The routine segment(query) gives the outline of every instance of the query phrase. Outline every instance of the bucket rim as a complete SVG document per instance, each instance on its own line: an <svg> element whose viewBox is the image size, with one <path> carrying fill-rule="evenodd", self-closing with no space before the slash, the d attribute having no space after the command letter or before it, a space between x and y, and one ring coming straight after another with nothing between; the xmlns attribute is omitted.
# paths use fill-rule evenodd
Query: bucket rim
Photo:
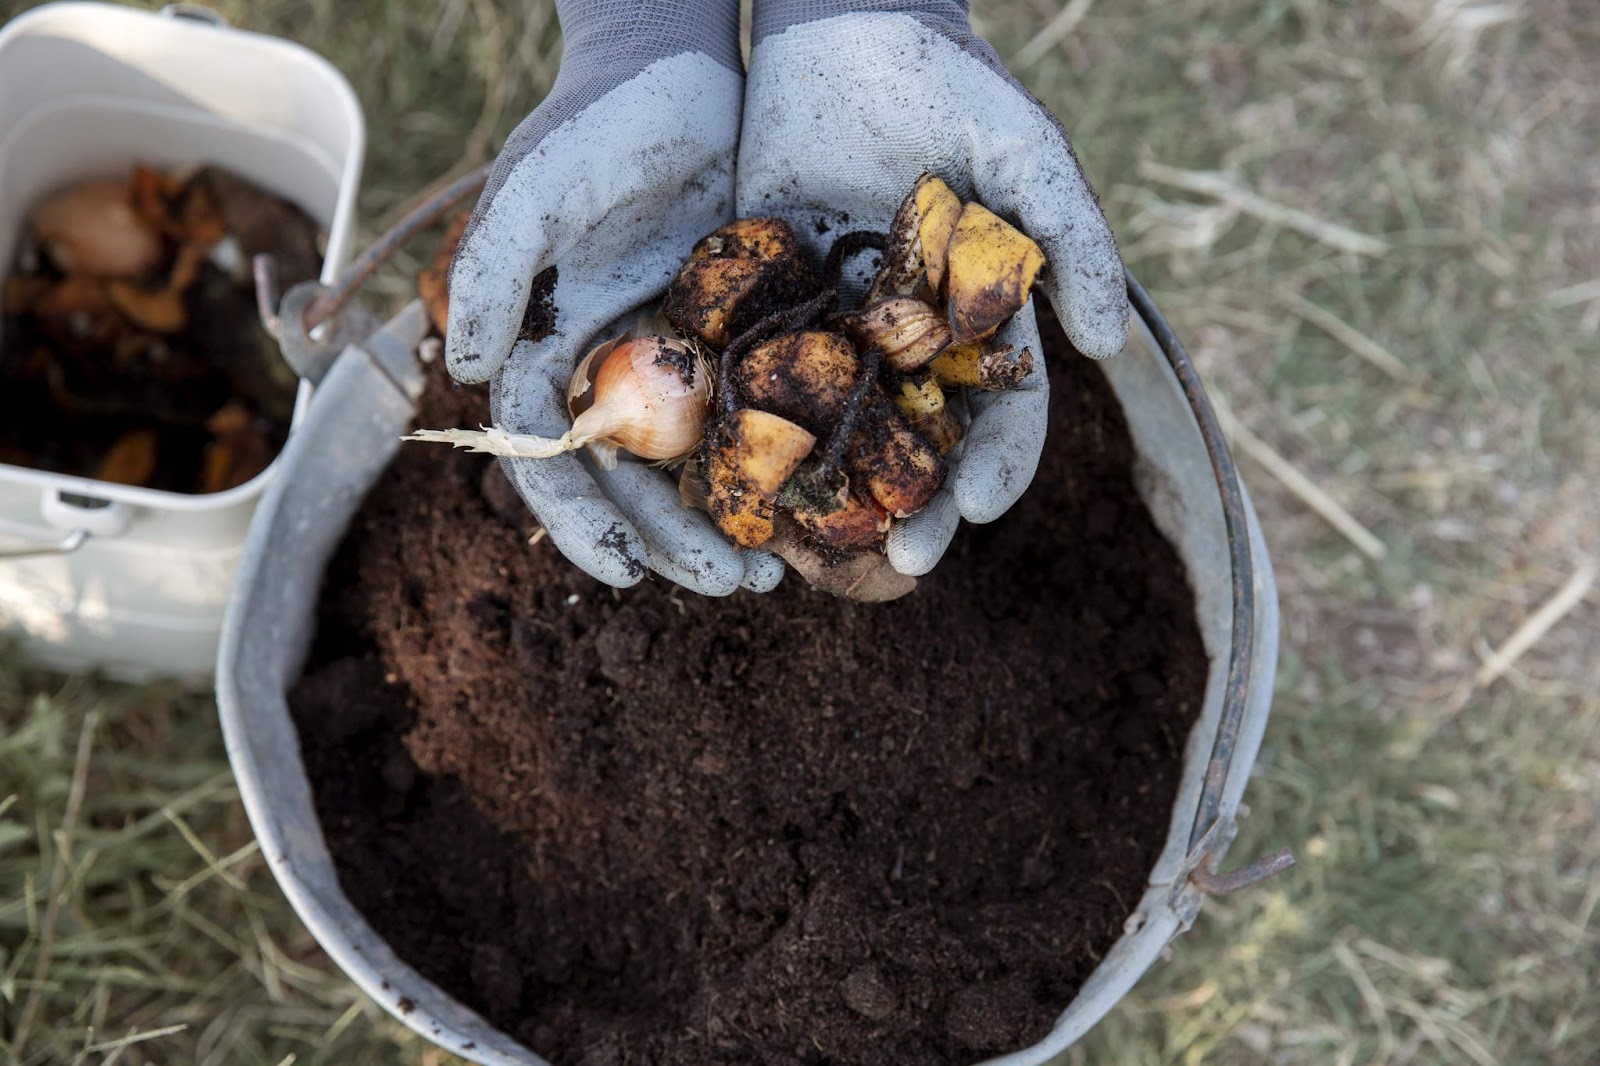
<svg viewBox="0 0 1600 1066"><path fill-rule="evenodd" d="M1254 668L1254 640L1256 616L1255 568L1248 527L1248 517L1238 470L1213 407L1186 350L1144 286L1126 270L1127 289L1131 304L1147 325L1178 380L1197 423L1219 490L1231 570L1232 606L1230 653L1227 665L1223 707L1189 841L1191 860L1201 862L1212 854L1220 835L1218 831L1223 792L1232 767L1238 739L1246 711L1246 699Z"/></svg>

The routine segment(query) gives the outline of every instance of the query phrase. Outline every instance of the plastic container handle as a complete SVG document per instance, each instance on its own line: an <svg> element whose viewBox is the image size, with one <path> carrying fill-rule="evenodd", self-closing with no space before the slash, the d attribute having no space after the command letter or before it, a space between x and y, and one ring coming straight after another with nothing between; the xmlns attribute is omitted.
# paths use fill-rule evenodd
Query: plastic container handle
<svg viewBox="0 0 1600 1066"><path fill-rule="evenodd" d="M127 503L66 492L57 487L46 491L41 501L41 513L48 525L71 534L81 530L87 535L102 537L115 537L126 531L132 519L131 508Z"/></svg>

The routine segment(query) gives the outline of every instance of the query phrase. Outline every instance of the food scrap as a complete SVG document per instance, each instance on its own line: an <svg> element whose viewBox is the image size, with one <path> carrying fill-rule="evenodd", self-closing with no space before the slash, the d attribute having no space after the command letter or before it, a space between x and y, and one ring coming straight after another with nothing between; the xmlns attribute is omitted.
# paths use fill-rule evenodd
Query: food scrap
<svg viewBox="0 0 1600 1066"><path fill-rule="evenodd" d="M626 387L607 390L595 376L588 410L572 402L572 430L554 439L484 430L420 430L405 439L448 443L492 454L541 458L588 446L602 463L614 463L618 451L681 468L680 489L685 505L702 508L735 545L777 551L812 584L859 599L892 599L916 584L890 571L881 549L891 526L924 508L947 476L946 457L964 436L960 399L966 389L1015 389L1032 371L1033 354L996 342L995 335L1025 304L1046 259L1030 238L977 202L963 203L938 176L924 173L902 203L887 234L853 233L839 237L819 273L805 260L790 225L776 218L739 218L699 240L665 295L655 335L611 339L590 353L574 375L569 402L589 395L592 370L616 368ZM837 307L838 275L847 256L880 249L883 262L860 308ZM446 320L447 245L419 282L436 326Z"/></svg>
<svg viewBox="0 0 1600 1066"><path fill-rule="evenodd" d="M203 166L164 171L136 164L125 178L92 178L57 190L32 208L14 268L5 280L0 328L0 459L15 465L182 493L215 493L243 484L267 467L286 439L299 383L259 321L248 264L254 254L272 255L285 285L315 278L322 262L317 227L299 208L219 168Z"/></svg>

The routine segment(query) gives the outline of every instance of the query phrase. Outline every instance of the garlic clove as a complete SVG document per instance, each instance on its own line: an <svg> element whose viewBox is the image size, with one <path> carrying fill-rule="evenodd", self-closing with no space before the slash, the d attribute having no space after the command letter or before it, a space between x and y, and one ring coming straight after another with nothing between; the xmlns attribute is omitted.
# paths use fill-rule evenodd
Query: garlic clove
<svg viewBox="0 0 1600 1066"><path fill-rule="evenodd" d="M548 458L588 445L602 467L614 467L620 448L646 460L678 462L700 444L711 403L712 376L706 361L681 342L661 337L623 338L601 345L578 365L567 393L581 401L592 390L593 400L577 415L571 428L559 438L510 433L499 426L476 430L418 430L402 440L438 442L505 457ZM592 387L584 386L592 375Z"/></svg>
<svg viewBox="0 0 1600 1066"><path fill-rule="evenodd" d="M914 371L928 364L951 342L951 328L935 307L913 297L892 296L880 300L843 319L844 329L862 346L878 348L889 365L902 372Z"/></svg>
<svg viewBox="0 0 1600 1066"><path fill-rule="evenodd" d="M138 278L159 266L164 251L159 235L137 214L125 179L97 179L74 184L46 198L33 209L30 220L36 240L56 266L65 273L127 279Z"/></svg>
<svg viewBox="0 0 1600 1066"><path fill-rule="evenodd" d="M702 438L711 401L712 375L706 362L682 342L659 337L627 339L597 360L593 386L594 403L574 424L574 433L589 440L606 440L645 460L679 461L695 448ZM581 434L578 426L589 418Z"/></svg>

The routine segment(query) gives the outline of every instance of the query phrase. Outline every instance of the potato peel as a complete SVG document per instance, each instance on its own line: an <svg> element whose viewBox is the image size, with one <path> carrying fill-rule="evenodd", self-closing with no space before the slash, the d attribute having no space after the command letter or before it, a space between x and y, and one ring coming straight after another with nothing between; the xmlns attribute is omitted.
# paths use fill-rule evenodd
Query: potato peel
<svg viewBox="0 0 1600 1066"><path fill-rule="evenodd" d="M1031 239L978 203L968 203L963 209L949 242L947 257L946 297L953 343L962 344L986 338L1024 306L1036 276L1046 263L1042 252Z"/></svg>
<svg viewBox="0 0 1600 1066"><path fill-rule="evenodd" d="M779 218L754 217L735 220L719 228L697 242L690 255L691 261L709 258L723 258L764 260L783 259L798 260L800 256L799 244L790 226Z"/></svg>
<svg viewBox="0 0 1600 1066"><path fill-rule="evenodd" d="M812 330L784 335L757 347L736 367L734 381L739 392L751 405L786 418L819 435L840 417L860 371L860 361L853 346L841 334Z"/></svg>
<svg viewBox="0 0 1600 1066"><path fill-rule="evenodd" d="M863 485L871 499L895 518L905 518L924 507L943 482L947 471L942 457L935 447L910 427L880 392L867 413L866 424L857 434L847 465L853 482Z"/></svg>
<svg viewBox="0 0 1600 1066"><path fill-rule="evenodd" d="M776 521L773 534L765 547L782 558L813 587L834 595L869 603L886 602L900 598L916 589L917 579L895 571L884 554L874 551L862 551L845 554L820 549L807 541L806 534L795 521L781 514Z"/></svg>
<svg viewBox="0 0 1600 1066"><path fill-rule="evenodd" d="M835 551L855 551L871 547L879 543L893 523L887 511L874 502L852 493L847 493L842 506L825 513L796 507L791 512L795 521L815 541Z"/></svg>
<svg viewBox="0 0 1600 1066"><path fill-rule="evenodd" d="M913 297L930 301L937 298L944 270L945 250L961 210L961 201L939 177L930 172L921 175L899 208L891 224L883 266L868 295L868 303L893 295Z"/></svg>
<svg viewBox="0 0 1600 1066"><path fill-rule="evenodd" d="M731 222L700 240L667 291L661 312L681 334L719 351L745 330L770 313L801 303L812 295L816 286L799 252L798 242L788 224L779 219L753 218Z"/></svg>
<svg viewBox="0 0 1600 1066"><path fill-rule="evenodd" d="M781 487L813 450L817 438L799 425L767 412L746 408L734 411L717 422L710 433L706 450L707 505L717 526L738 545L749 548L763 545L773 534L774 502Z"/></svg>

